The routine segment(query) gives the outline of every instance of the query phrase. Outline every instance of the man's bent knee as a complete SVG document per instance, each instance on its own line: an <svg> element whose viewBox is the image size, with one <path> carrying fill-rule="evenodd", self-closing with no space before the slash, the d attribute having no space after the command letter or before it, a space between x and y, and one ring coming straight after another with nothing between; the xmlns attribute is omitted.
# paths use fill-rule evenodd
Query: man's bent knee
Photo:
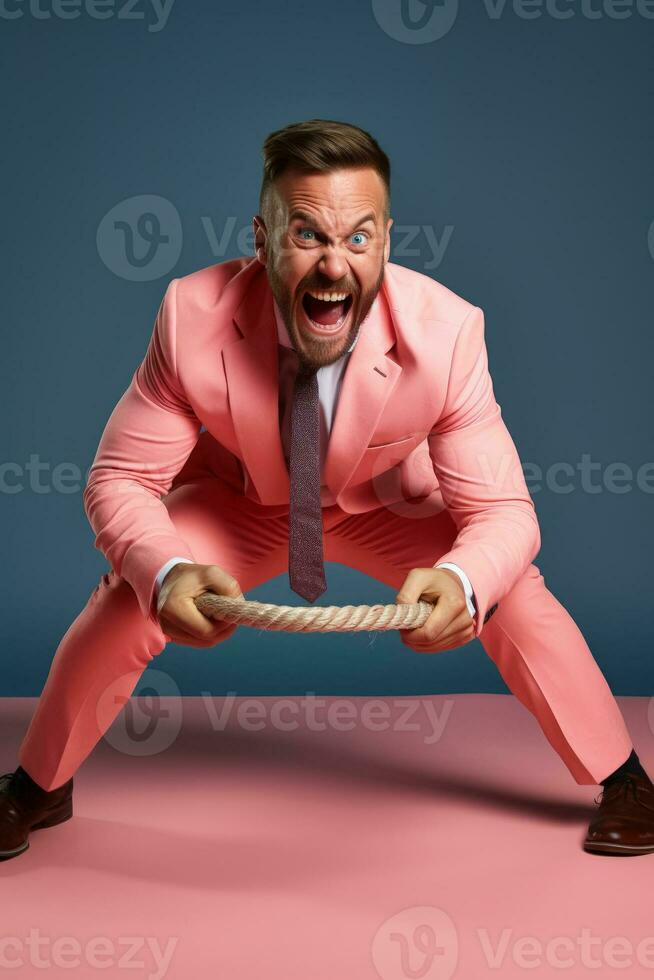
<svg viewBox="0 0 654 980"><path fill-rule="evenodd" d="M122 642L141 645L147 659L151 659L164 649L168 641L154 611L148 616L143 615L136 595L131 585L112 569L102 576L89 601L90 613L103 617L103 628L111 632L112 642ZM107 622L106 628L104 624L105 618Z"/></svg>

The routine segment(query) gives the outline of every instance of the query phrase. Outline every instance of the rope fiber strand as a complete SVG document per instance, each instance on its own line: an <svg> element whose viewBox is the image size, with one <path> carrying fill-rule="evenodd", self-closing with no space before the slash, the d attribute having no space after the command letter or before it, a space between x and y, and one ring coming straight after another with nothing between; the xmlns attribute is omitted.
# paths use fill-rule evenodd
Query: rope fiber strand
<svg viewBox="0 0 654 980"><path fill-rule="evenodd" d="M199 612L210 618L269 630L282 630L294 632L313 632L380 631L419 627L423 625L434 608L432 603L421 601L411 604L327 606L287 606L240 599L207 592L194 599Z"/></svg>

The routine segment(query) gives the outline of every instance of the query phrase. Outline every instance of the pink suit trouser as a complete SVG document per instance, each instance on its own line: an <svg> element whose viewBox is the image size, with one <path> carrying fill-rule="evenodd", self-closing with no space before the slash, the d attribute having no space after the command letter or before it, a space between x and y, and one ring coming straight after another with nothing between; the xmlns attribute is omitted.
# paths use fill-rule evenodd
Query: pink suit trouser
<svg viewBox="0 0 654 980"><path fill-rule="evenodd" d="M576 623L547 588L539 569L532 563L499 605L478 636L510 690L535 717L549 741L578 784L597 784L625 760L633 747L622 714ZM136 686L142 672L169 642L154 614L143 616L131 585L111 570L101 580L59 643L41 697L19 751L19 764L45 789L56 789L72 776L109 727ZM218 564L238 580L243 593L288 569L288 517L240 495L214 476L177 485L163 500L181 537L187 542L199 564ZM412 567L430 567L452 546L457 530L446 510L424 516L404 515L386 507L360 514L348 514L335 505L323 508L324 558L359 570L398 590ZM112 689L111 708L104 694Z"/></svg>

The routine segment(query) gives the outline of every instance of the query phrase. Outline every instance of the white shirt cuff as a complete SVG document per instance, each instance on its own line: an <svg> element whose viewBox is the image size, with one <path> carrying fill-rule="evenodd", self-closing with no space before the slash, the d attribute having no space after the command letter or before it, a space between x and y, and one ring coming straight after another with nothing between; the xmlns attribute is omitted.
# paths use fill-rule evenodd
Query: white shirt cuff
<svg viewBox="0 0 654 980"><path fill-rule="evenodd" d="M155 582L154 597L157 597L164 579L169 571L178 563L193 563L191 560L180 557L173 557L164 564L158 573Z"/></svg>
<svg viewBox="0 0 654 980"><path fill-rule="evenodd" d="M444 562L433 566L437 568L445 568L449 569L458 575L461 580L464 590L467 608L469 614L473 619L477 612L473 598L473 590L469 579L465 572L456 564L448 562Z"/></svg>

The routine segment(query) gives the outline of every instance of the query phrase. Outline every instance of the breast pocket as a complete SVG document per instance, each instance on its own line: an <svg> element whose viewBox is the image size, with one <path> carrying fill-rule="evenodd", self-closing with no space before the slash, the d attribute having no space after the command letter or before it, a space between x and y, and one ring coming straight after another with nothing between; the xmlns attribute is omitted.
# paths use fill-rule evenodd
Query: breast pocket
<svg viewBox="0 0 654 980"><path fill-rule="evenodd" d="M391 442L370 445L364 452L348 483L351 486L374 478L400 464L412 451L419 442L420 436L410 435Z"/></svg>

